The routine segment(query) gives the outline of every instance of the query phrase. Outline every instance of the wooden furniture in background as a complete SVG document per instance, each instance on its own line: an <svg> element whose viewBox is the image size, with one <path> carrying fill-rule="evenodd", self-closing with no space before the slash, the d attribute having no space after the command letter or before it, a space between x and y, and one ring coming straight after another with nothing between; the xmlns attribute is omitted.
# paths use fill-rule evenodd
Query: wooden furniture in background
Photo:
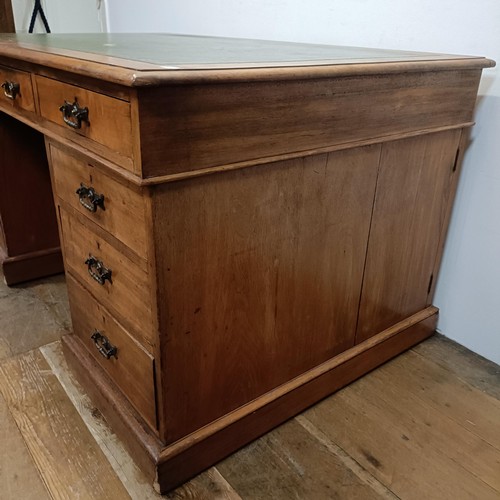
<svg viewBox="0 0 500 500"><path fill-rule="evenodd" d="M54 209L51 205L52 194L43 140L38 133L0 112L0 142L2 146L0 152L0 264L6 282L10 285L63 271L63 267ZM30 74L14 71L10 68L0 67L0 83L7 81L16 81L23 85L23 91L12 104L25 110L35 112L34 98L32 91ZM0 33L15 33L15 28L11 0L0 0ZM8 89L1 88L2 93Z"/></svg>
<svg viewBox="0 0 500 500"><path fill-rule="evenodd" d="M0 111L0 264L6 282L10 285L33 279L63 272L63 266L48 167L43 137L36 130Z"/></svg>
<svg viewBox="0 0 500 500"><path fill-rule="evenodd" d="M0 109L44 134L65 261L74 334L63 339L67 355L86 386L161 492L167 491L263 433L435 332L437 313L432 298L448 220L482 69L495 63L484 58L240 40L160 35L57 35L0 38L0 64L29 77L22 91L33 89L33 108L27 100L0 100Z"/></svg>
<svg viewBox="0 0 500 500"><path fill-rule="evenodd" d="M11 0L0 0L0 33L15 33L15 25L14 20Z"/></svg>
<svg viewBox="0 0 500 500"><path fill-rule="evenodd" d="M41 277L62 272L63 266L49 174L43 138L39 133L23 123L10 117L7 110L35 113L35 98L29 72L19 71L9 66L0 65L0 84L5 84L1 89L0 128L0 264L6 283L11 285ZM10 0L1 0L0 5L0 31L15 32L12 8ZM9 87L8 84L14 84L20 87Z"/></svg>

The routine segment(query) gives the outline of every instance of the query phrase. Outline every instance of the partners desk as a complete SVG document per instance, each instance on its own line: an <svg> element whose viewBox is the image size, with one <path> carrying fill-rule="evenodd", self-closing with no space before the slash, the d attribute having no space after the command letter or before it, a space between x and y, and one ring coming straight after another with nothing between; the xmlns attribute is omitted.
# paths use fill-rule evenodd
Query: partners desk
<svg viewBox="0 0 500 500"><path fill-rule="evenodd" d="M166 492L243 445L435 332L438 311L432 302L445 236L482 70L495 64L488 58L190 36L101 34L97 35L3 35L0 39L0 177L0 200L5 277L12 282L55 272L60 266L57 226L62 245L74 334L62 338L67 357L93 397L159 491Z"/></svg>

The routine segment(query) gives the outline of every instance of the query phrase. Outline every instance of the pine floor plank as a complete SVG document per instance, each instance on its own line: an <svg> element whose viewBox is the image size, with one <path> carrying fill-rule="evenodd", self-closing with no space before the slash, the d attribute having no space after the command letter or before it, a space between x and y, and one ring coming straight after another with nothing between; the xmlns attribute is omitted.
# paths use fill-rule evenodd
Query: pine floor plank
<svg viewBox="0 0 500 500"><path fill-rule="evenodd" d="M177 500L299 499L304 500L381 498L395 500L500 499L500 367L441 336L435 336L263 437L164 497ZM0 496L2 500L65 498L156 500L160 498L67 368L59 341L36 349L40 345L55 340L70 328L64 278L60 276L11 288L0 283ZM33 352L6 359L34 348Z"/></svg>
<svg viewBox="0 0 500 500"><path fill-rule="evenodd" d="M423 357L435 363L451 372L455 376L483 392L500 400L500 366L469 350L465 347L439 334L437 334L414 347L412 350Z"/></svg>
<svg viewBox="0 0 500 500"><path fill-rule="evenodd" d="M499 450L500 450L500 400L493 397L475 388L457 377L452 373L430 360L424 358L410 351L403 357L396 358L390 365L397 376L403 391L404 388L417 394L435 409L446 415Z"/></svg>
<svg viewBox="0 0 500 500"><path fill-rule="evenodd" d="M218 471L214 466L212 468L199 475L192 480L163 497L172 500L241 500L241 498L231 486Z"/></svg>
<svg viewBox="0 0 500 500"><path fill-rule="evenodd" d="M394 361L377 370L306 412L303 416L332 441L343 449L399 497L403 499L487 499L499 499L500 492L483 479L488 479L492 484L497 485L496 473L499 457L495 449L413 394L408 394L408 387L398 384L399 379L404 376L405 354L399 358L400 364L394 368ZM477 458L470 457L474 453L478 454Z"/></svg>
<svg viewBox="0 0 500 500"><path fill-rule="evenodd" d="M333 453L324 445L317 440L295 420L291 420L267 434L217 465L217 468L243 499L257 500L262 499L285 500L298 499L302 500L345 499L355 500L359 499L378 499L383 497L355 474Z"/></svg>
<svg viewBox="0 0 500 500"><path fill-rule="evenodd" d="M500 498L500 451L483 439L468 430L448 415L449 411L443 412L421 394L418 380L404 369L412 363L407 361L403 364L400 360L384 366L361 384L352 389L360 391L364 397L374 404L381 403L402 423L407 424L408 430L405 439L416 441L424 449L435 450L496 490ZM493 408L492 414L500 420L500 408ZM408 353L407 358L412 359L412 353ZM417 364L417 368L426 369ZM435 373L427 372L432 377ZM479 394L485 398L490 399L485 395ZM487 411L484 403L483 408Z"/></svg>
<svg viewBox="0 0 500 500"><path fill-rule="evenodd" d="M42 354L80 416L82 420L92 435L116 474L133 500L152 500L162 498L153 488L151 483L136 465L122 443L110 428L100 412L95 406L67 365L60 341L56 341L40 348Z"/></svg>
<svg viewBox="0 0 500 500"><path fill-rule="evenodd" d="M12 417L2 396L0 394L0 441L1 445L0 452L0 498L7 499L38 500L50 500L49 495L43 484L36 467L31 457L20 433Z"/></svg>
<svg viewBox="0 0 500 500"><path fill-rule="evenodd" d="M69 332L71 324L69 316L69 307L67 301L67 292L63 276L57 276L13 287L7 287L0 274L0 360L31 350L58 339L64 334Z"/></svg>
<svg viewBox="0 0 500 500"><path fill-rule="evenodd" d="M130 497L91 435L39 350L35 350L8 360L0 364L0 390L37 467L45 485L54 499L86 498L91 499L126 499Z"/></svg>
<svg viewBox="0 0 500 500"><path fill-rule="evenodd" d="M51 344L41 347L40 350L85 424L93 436L115 472L122 482L128 493L133 500L150 500L163 498L153 488L150 482L136 465L122 443L110 428L70 370L63 355L61 343L58 341ZM183 499L216 500L239 500L240 498L214 467L179 488L165 497L178 500Z"/></svg>

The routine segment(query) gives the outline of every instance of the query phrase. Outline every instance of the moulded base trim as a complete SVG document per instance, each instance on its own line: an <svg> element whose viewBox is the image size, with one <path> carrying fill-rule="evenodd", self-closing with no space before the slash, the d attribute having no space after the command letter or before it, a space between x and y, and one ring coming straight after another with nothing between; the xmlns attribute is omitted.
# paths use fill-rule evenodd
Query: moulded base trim
<svg viewBox="0 0 500 500"><path fill-rule="evenodd" d="M69 363L116 433L120 436L138 464L151 479L159 492L166 493L277 426L430 336L435 332L439 309L431 306L293 379L174 443L164 446L93 359L80 341L73 335L63 337L63 346Z"/></svg>
<svg viewBox="0 0 500 500"><path fill-rule="evenodd" d="M14 285L23 282L57 274L64 272L63 260L60 247L56 247L48 249L24 254L16 256L8 256L0 254L0 262L7 285Z"/></svg>

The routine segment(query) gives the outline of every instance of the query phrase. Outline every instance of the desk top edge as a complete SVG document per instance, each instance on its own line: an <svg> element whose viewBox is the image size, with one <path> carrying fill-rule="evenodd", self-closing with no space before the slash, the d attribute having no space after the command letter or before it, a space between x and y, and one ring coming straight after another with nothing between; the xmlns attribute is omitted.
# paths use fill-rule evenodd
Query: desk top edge
<svg viewBox="0 0 500 500"><path fill-rule="evenodd" d="M21 60L129 86L145 86L170 84L287 79L317 78L335 76L455 69L480 69L494 66L495 62L484 57L466 56L365 48L228 38L161 34L102 34L50 35L0 34L0 57ZM145 50L147 45L153 46L148 54Z"/></svg>

